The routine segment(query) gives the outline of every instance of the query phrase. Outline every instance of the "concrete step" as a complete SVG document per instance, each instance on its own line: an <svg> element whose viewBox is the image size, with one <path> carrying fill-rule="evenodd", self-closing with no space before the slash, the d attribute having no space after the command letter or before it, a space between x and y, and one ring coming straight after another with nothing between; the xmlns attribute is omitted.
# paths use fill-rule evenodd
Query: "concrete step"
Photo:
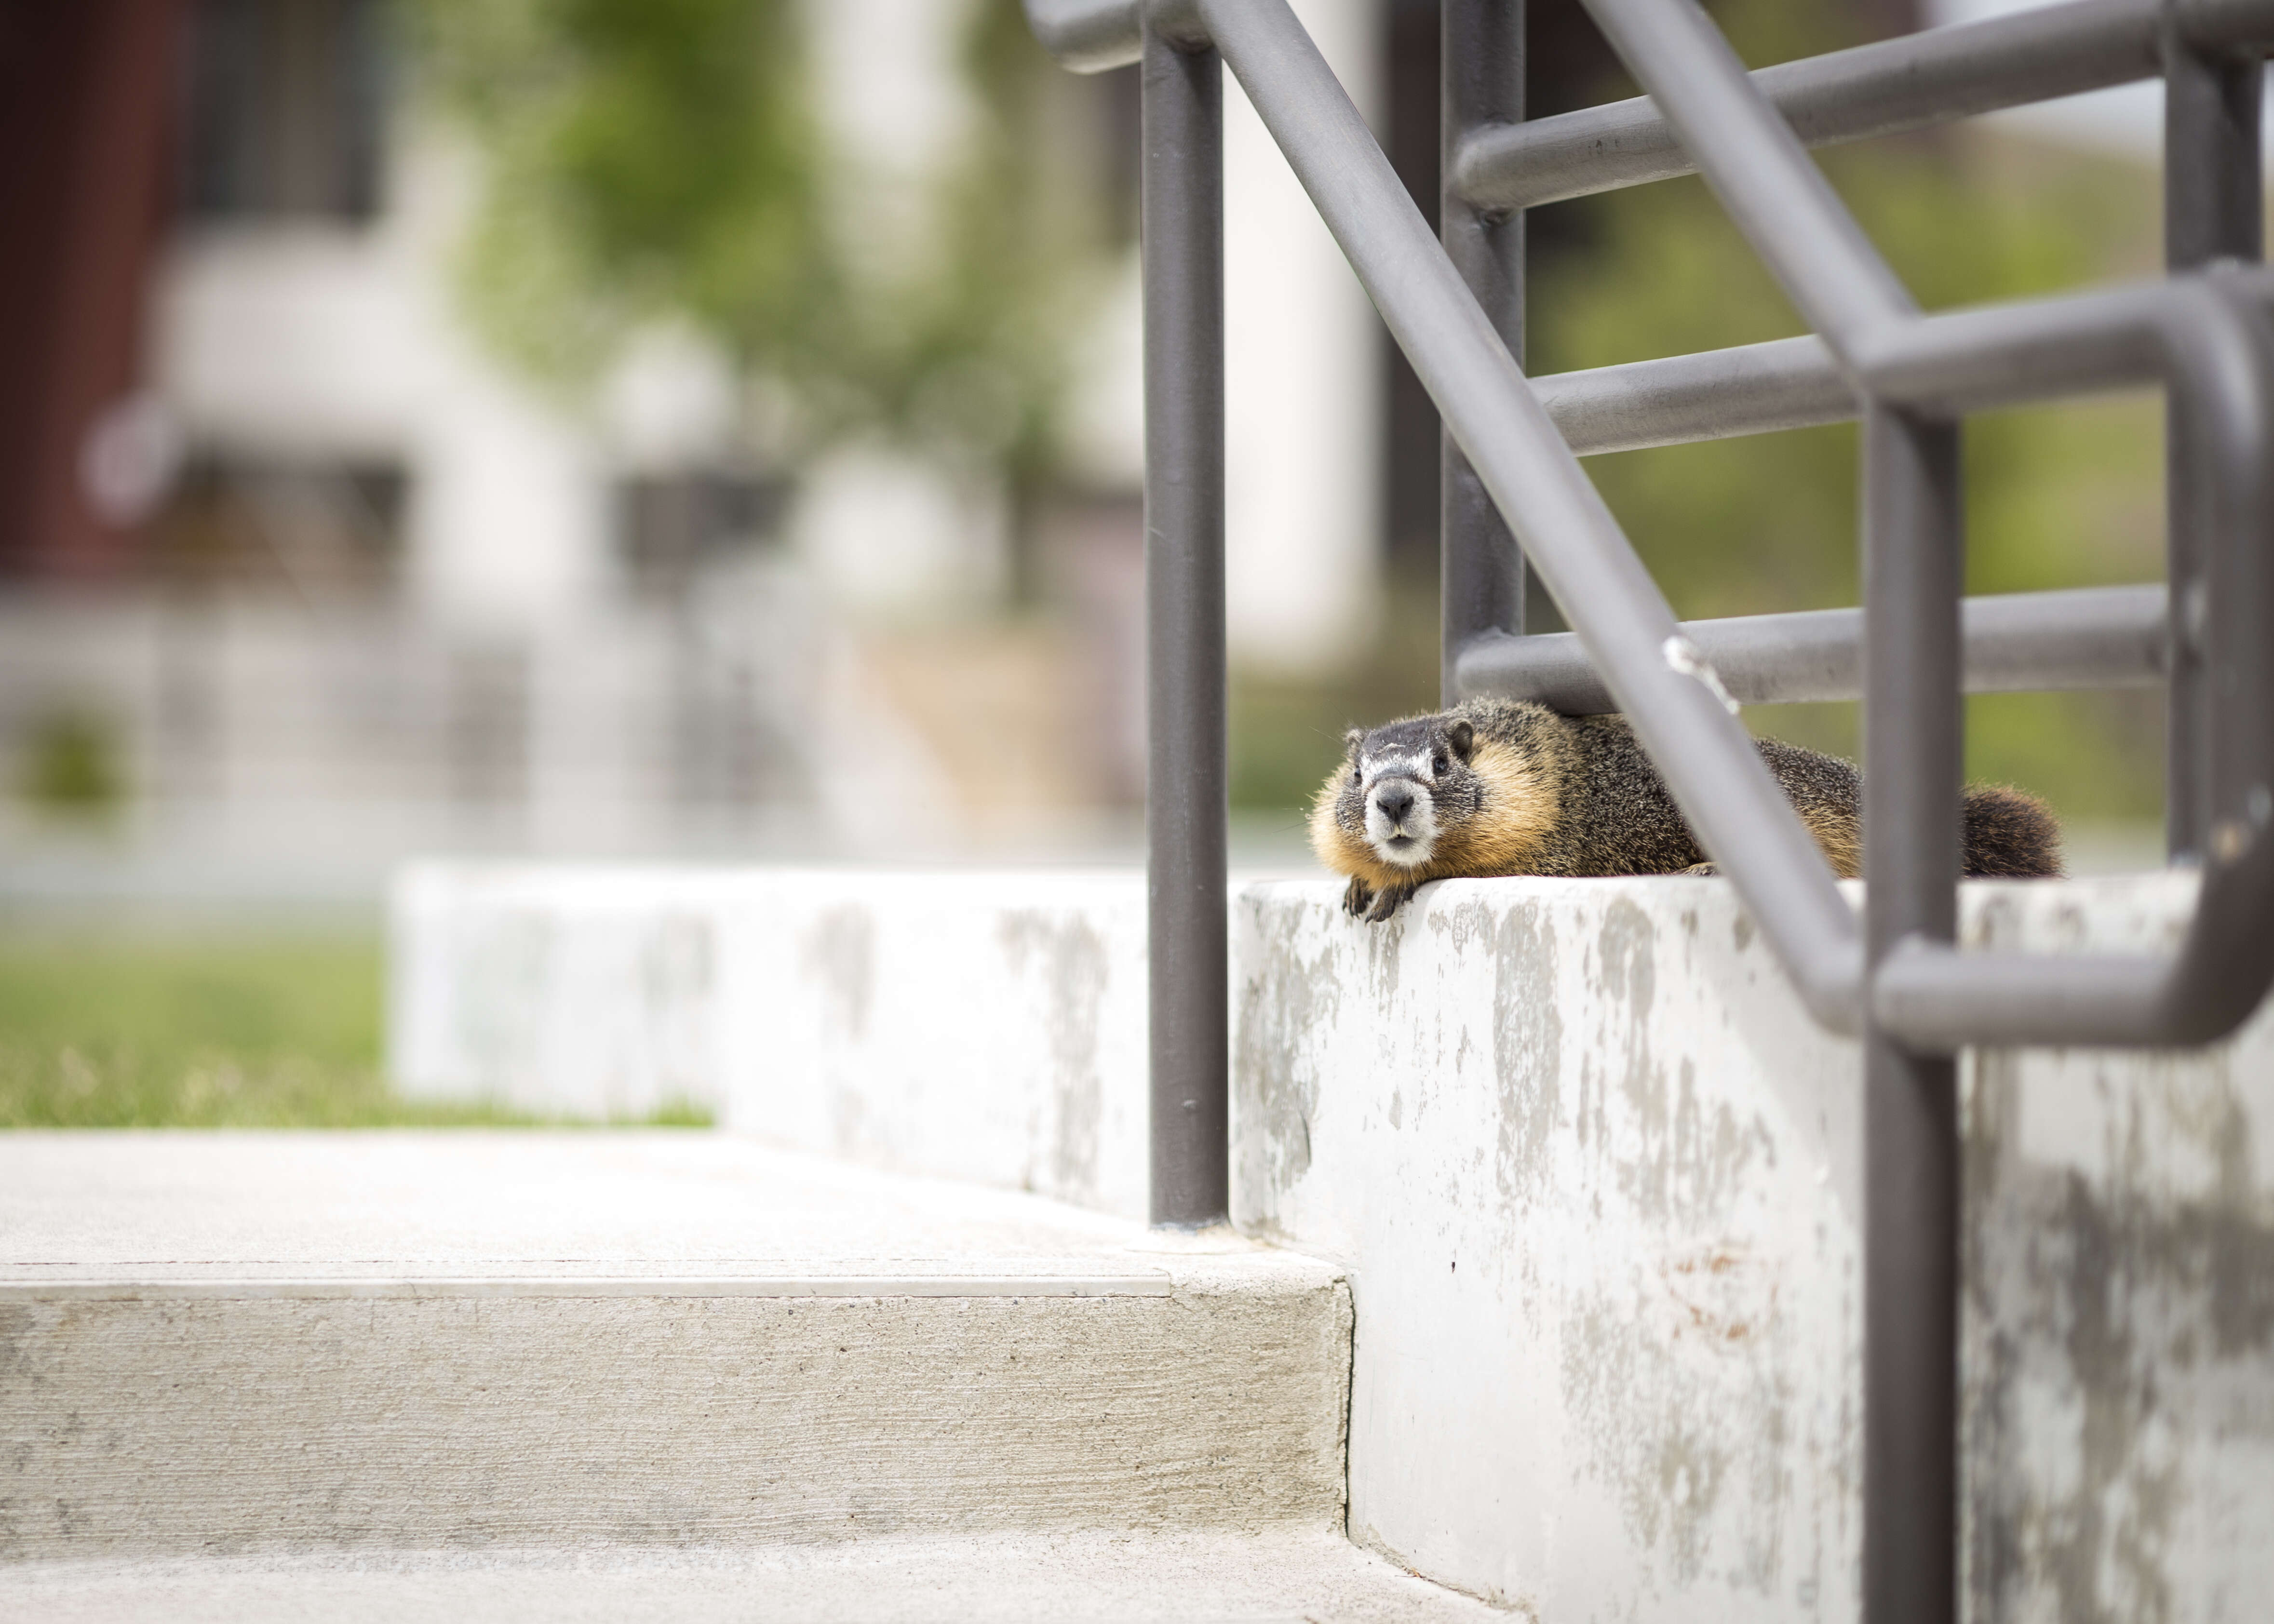
<svg viewBox="0 0 2274 1624"><path fill-rule="evenodd" d="M20 1134L0 1137L0 1560L16 1562L184 1554L742 1549L857 1538L1160 1530L1239 1534L1340 1530L1351 1320L1346 1284L1329 1266L1224 1236L1180 1239L1034 1198L857 1169L718 1134L593 1132L395 1134Z"/></svg>
<svg viewBox="0 0 2274 1624"><path fill-rule="evenodd" d="M751 1620L827 1624L1132 1624L1151 1620L1369 1624L1485 1624L1510 1615L1422 1580L1329 1532L1294 1530L1261 1536L1225 1534L1003 1536L883 1539L742 1553L577 1554L520 1551L461 1555L126 1560L0 1565L0 1616L60 1624L300 1624L313 1619L330 1624L692 1624Z"/></svg>

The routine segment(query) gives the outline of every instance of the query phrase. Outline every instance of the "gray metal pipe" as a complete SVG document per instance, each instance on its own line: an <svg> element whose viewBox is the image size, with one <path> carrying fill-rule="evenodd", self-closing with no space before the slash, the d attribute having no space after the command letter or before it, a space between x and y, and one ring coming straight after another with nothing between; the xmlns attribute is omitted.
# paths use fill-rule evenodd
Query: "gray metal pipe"
<svg viewBox="0 0 2274 1624"><path fill-rule="evenodd" d="M2153 687L2162 682L2166 664L2166 592L2160 584L2087 589L1972 598L1962 604L1962 682L1969 694ZM1744 705L1861 699L1864 611L1834 609L1684 622L1679 629L1713 665L1733 698ZM1476 639L1464 650L1458 670L1461 694L1537 700L1569 715L1599 714L1615 710L1612 695L1575 636L1562 635Z"/></svg>
<svg viewBox="0 0 2274 1624"><path fill-rule="evenodd" d="M1864 1624L1954 1624L1958 1605L1958 1346L1960 1146L1955 1060L1909 1050L1879 1022L1867 1019L1864 1036L1864 1515L1862 1562ZM1911 417L1874 403L1864 425L1864 823L1867 962L1873 971L1907 940L1946 944L1954 937L1961 855L1962 715L1958 683L1962 537L1957 424Z"/></svg>
<svg viewBox="0 0 2274 1624"><path fill-rule="evenodd" d="M1810 336L1534 378L1533 389L1574 453L1585 455L1773 432L1849 419L1859 414L1859 402L1821 340Z"/></svg>
<svg viewBox="0 0 2274 1624"><path fill-rule="evenodd" d="M1443 703L1452 703L1461 649L1481 635L1522 634L1525 624L1524 556L1499 509L1449 428L1441 427L1440 595L1441 600L1440 688ZM1468 132L1487 122L1522 119L1525 86L1525 0L1443 0L1441 37L1441 172L1449 174L1453 155ZM1519 367L1525 359L1525 238L1521 212L1487 218L1447 187L1441 192L1441 239L1446 252Z"/></svg>
<svg viewBox="0 0 2274 1624"><path fill-rule="evenodd" d="M1535 378L1532 387L1575 453L1590 455L1853 420L1860 412L1859 398L1821 339L1807 336ZM2147 334L2174 297L2158 282L2010 304L1947 311L1924 317L1904 342L1921 359L1936 350L1959 355L1987 342L2000 358L1994 371L1986 365L1945 378L1938 409L1953 413L2159 382L2164 375L2163 350ZM2274 303L2274 271L2229 268L2222 273L2230 287L2261 304ZM1924 394L1914 379L1903 387Z"/></svg>
<svg viewBox="0 0 2274 1624"><path fill-rule="evenodd" d="M1148 29L1142 67L1142 238L1145 365L1150 1210L1154 1223L1193 1228L1223 1221L1228 1213L1228 981L1224 352L1222 219L1222 71L1214 51L1187 52Z"/></svg>
<svg viewBox="0 0 2274 1624"><path fill-rule="evenodd" d="M2172 959L2048 959L2005 954L1957 954L1931 943L1908 944L1879 969L1871 998L1877 1020L1915 1049L1947 1050L1966 1043L2199 1044L2225 1036L2255 1010L2274 977L2274 334L2241 276L2212 274L2171 283L2163 300L2142 301L2147 333L2127 336L2157 346L2170 388L2187 413L2189 463L2170 476L2194 482L2206 496L2209 735L2210 746L2203 882L2182 948ZM1937 355L1928 381L1947 385L1954 358Z"/></svg>
<svg viewBox="0 0 2274 1624"><path fill-rule="evenodd" d="M2164 173L2165 270L2193 271L2223 259L2255 260L2262 257L2263 200L2260 149L2261 60L2186 37L2177 13L2166 15L2161 44L2165 83ZM2192 612L2180 621L2166 707L2166 825L2168 850L2174 859L2198 859L2208 839L2213 756L2203 646L2195 632L2202 615ZM2181 604L2203 606L2210 561L2210 515L2202 492L2187 479L2167 478L2167 579ZM2192 426L2183 402L2175 396L2166 402L2166 467L2178 469L2193 462Z"/></svg>
<svg viewBox="0 0 2274 1624"><path fill-rule="evenodd" d="M1283 0L1197 0L1201 20L1350 260L1448 423L1656 762L1705 847L1724 864L1808 1007L1828 1026L1852 1029L1862 959L1858 927L1820 854L1728 708L1710 669L1681 638L1671 611L1388 163L1349 100Z"/></svg>
<svg viewBox="0 0 2274 1624"><path fill-rule="evenodd" d="M1943 27L1759 70L1751 78L1806 146L1818 147L1872 138L2155 76L2163 70L2158 37L2165 9L2159 0L2075 0L1979 22ZM1695 167L1652 100L1640 97L1475 133L1465 142L1450 169L1451 186L1473 205L1487 210L1515 210L1694 172ZM2274 0L2199 1L2179 9L2187 37L2204 45L2231 48L2274 41Z"/></svg>

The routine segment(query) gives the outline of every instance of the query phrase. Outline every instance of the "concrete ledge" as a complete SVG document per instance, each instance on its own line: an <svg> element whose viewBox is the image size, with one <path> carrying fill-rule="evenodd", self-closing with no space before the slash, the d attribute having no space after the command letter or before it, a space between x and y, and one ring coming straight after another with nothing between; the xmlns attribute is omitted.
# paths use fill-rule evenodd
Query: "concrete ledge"
<svg viewBox="0 0 2274 1624"><path fill-rule="evenodd" d="M712 1107L725 1126L885 1167L998 1184L1141 1219L1146 1212L1143 949L1145 900L1142 876L587 868L431 865L406 869L393 892L391 1068L402 1086L427 1097L494 1099L547 1112L638 1116L677 1098Z"/></svg>
<svg viewBox="0 0 2274 1624"><path fill-rule="evenodd" d="M1341 918L1329 882L1242 887L1234 903L1234 1206L1239 1222L1348 1269L1357 1319L1350 1456L1352 1530L1436 1578L1556 1618L1849 1620L1857 1605L1858 1053L1813 1028L1721 880L1457 882L1427 888L1399 923L1374 929ZM1138 877L689 875L644 894L636 877L432 868L404 887L400 1056L442 1086L542 1086L547 1054L579 1078L611 1030L716 1032L696 1076L736 1125L900 1166L1037 1189L1133 1215L1143 1211L1143 895ZM2274 1028L2263 1011L2236 1039L2198 1053L1995 1052L1968 1060L1968 1580L1977 1615L2254 1620L2274 1577ZM1970 942L2082 951L2142 949L2173 940L2193 899L2186 876L1965 887L1962 914ZM725 944L705 989L658 1008L645 964L690 914ZM492 972L508 939L554 942L519 981Z"/></svg>

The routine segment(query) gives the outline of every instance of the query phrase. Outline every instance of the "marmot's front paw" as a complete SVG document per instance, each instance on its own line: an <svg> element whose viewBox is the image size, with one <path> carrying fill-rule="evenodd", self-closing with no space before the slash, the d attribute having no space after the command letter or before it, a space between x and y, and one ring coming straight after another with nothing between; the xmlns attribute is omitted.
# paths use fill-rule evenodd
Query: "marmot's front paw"
<svg viewBox="0 0 2274 1624"><path fill-rule="evenodd" d="M1370 910L1366 916L1369 922L1383 922L1392 917L1413 895L1417 888L1414 884L1397 884L1385 889L1377 895Z"/></svg>
<svg viewBox="0 0 2274 1624"><path fill-rule="evenodd" d="M1688 876L1719 876L1721 870L1717 863L1709 861L1690 866L1676 872Z"/></svg>
<svg viewBox="0 0 2274 1624"><path fill-rule="evenodd" d="M1374 898L1373 889L1362 878L1353 876L1350 879L1342 901L1343 910L1352 918L1363 918Z"/></svg>

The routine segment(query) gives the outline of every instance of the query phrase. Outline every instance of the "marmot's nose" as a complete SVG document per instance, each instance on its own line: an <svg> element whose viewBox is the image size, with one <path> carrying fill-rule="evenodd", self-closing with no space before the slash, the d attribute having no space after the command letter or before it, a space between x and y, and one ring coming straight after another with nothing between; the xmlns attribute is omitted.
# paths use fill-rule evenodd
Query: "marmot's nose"
<svg viewBox="0 0 2274 1624"><path fill-rule="evenodd" d="M1377 804L1394 827L1403 823L1414 807L1415 797L1412 791L1403 787L1392 786L1381 791Z"/></svg>

